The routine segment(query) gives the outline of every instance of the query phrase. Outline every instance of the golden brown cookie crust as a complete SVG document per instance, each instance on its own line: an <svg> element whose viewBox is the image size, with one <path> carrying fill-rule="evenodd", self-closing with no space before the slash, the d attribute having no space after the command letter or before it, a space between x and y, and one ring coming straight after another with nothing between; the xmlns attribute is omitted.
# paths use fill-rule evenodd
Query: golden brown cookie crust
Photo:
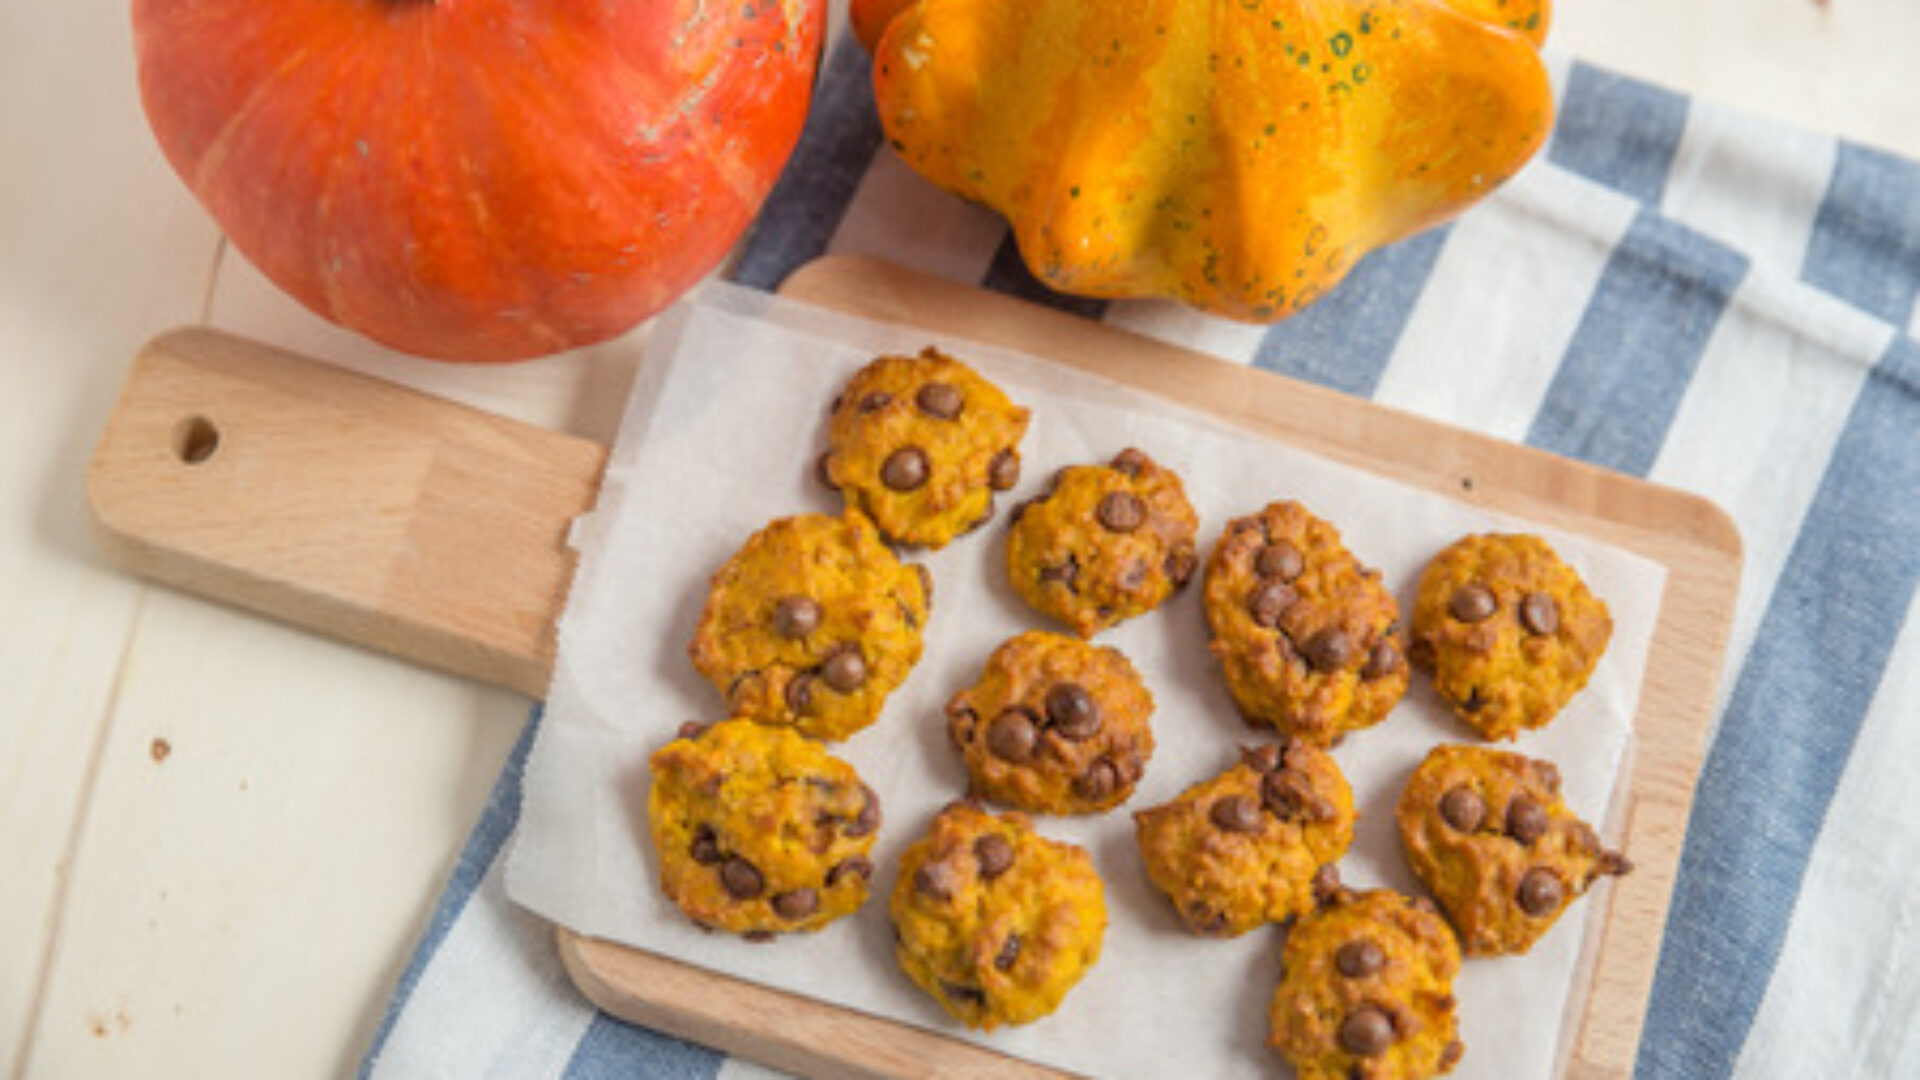
<svg viewBox="0 0 1920 1080"><path fill-rule="evenodd" d="M1410 676L1397 602L1376 571L1363 565L1345 547L1337 530L1295 501L1280 501L1229 523L1207 561L1202 602L1212 635L1210 645L1231 693L1247 721L1323 747L1337 744L1347 733L1379 723L1404 694Z"/></svg>
<svg viewBox="0 0 1920 1080"><path fill-rule="evenodd" d="M1404 786L1395 815L1408 862L1458 930L1463 949L1470 957L1524 953L1551 928L1565 910L1601 876L1625 874L1631 866L1622 855L1604 849L1594 829L1568 808L1559 793L1559 772L1551 763L1487 747L1446 745L1432 749Z"/></svg>
<svg viewBox="0 0 1920 1080"><path fill-rule="evenodd" d="M873 524L856 510L837 518L809 514L776 520L755 533L712 578L708 600L688 653L696 669L726 696L730 713L768 724L789 725L809 737L843 739L871 724L919 658L931 595L924 569L901 562L881 540Z"/></svg>
<svg viewBox="0 0 1920 1080"><path fill-rule="evenodd" d="M1029 411L1014 404L1003 391L960 361L930 347L915 356L885 355L872 360L852 377L832 407L827 449L818 466L822 480L840 491L848 504L868 514L886 537L898 544L938 548L988 521L994 493L1014 487L1021 473L1018 445L1029 423Z"/></svg>
<svg viewBox="0 0 1920 1080"><path fill-rule="evenodd" d="M977 683L953 696L946 709L950 739L968 771L971 795L1034 813L1091 814L1115 807L1131 796L1155 748L1150 722L1154 699L1133 665L1119 650L1059 634L1030 630L1003 643L990 656Z"/></svg>
<svg viewBox="0 0 1920 1080"><path fill-rule="evenodd" d="M696 925L758 938L780 933L815 931L861 907L868 895L873 866L869 858L881 817L878 800L851 765L793 731L734 718L703 729L692 728L651 755L650 827L658 858L662 890Z"/></svg>
<svg viewBox="0 0 1920 1080"><path fill-rule="evenodd" d="M1199 520L1177 475L1137 449L1128 448L1106 465L1068 466L1057 473L1049 491L1019 506L1008 534L1007 566L1012 586L1035 610L1059 620L1083 638L1156 608L1187 583L1197 562L1195 539Z"/></svg>
<svg viewBox="0 0 1920 1080"><path fill-rule="evenodd" d="M896 956L904 972L957 1020L979 1030L1027 1023L1051 1014L1100 956L1107 918L1103 885L1084 849L1038 835L1025 815L1011 810L994 816L973 802L951 803L903 856L889 906L897 941Z"/></svg>
<svg viewBox="0 0 1920 1080"><path fill-rule="evenodd" d="M1296 739L1284 747L1268 746L1243 751L1241 761L1220 775L1189 787L1171 802L1135 813L1137 841L1150 879L1171 900L1183 920L1195 933L1219 937L1237 936L1269 923L1283 922L1312 909L1316 901L1337 879L1331 868L1351 845L1356 815L1351 788L1331 755Z"/></svg>
<svg viewBox="0 0 1920 1080"><path fill-rule="evenodd" d="M1461 958L1452 932L1429 904L1385 889L1358 893L1340 889L1320 908L1300 918L1289 931L1283 955L1284 975L1270 1006L1270 1041L1294 1066L1299 1080L1408 1080L1449 1072L1463 1056L1452 986Z"/></svg>
<svg viewBox="0 0 1920 1080"><path fill-rule="evenodd" d="M1612 624L1607 608L1543 539L1533 535L1489 533L1462 538L1435 556L1421 574L1412 619L1412 662L1432 674L1435 687L1461 720L1487 739L1512 739L1523 731L1544 727L1586 683L1610 640Z"/></svg>

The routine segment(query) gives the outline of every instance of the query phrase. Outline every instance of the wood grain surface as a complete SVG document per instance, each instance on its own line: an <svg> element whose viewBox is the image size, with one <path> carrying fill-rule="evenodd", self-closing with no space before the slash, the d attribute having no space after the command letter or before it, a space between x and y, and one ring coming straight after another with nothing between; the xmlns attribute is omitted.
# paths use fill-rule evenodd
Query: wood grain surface
<svg viewBox="0 0 1920 1080"><path fill-rule="evenodd" d="M574 566L564 539L570 523L595 498L605 447L344 371L212 329L176 329L153 340L137 356L88 472L88 494L100 545L130 571L373 648L540 697L549 683L556 626Z"/></svg>
<svg viewBox="0 0 1920 1080"><path fill-rule="evenodd" d="M343 638L539 695L552 661L552 632L572 569L563 539L572 517L591 504L605 449L206 330L158 337L138 358L89 472L89 493L102 545L131 571ZM1629 1077L1701 758L1740 572L1740 539L1726 515L1701 498L1124 333L1033 305L861 258L824 258L794 275L781 290L791 298L1012 348L1129 383L1251 430L1419 487L1626 547L1667 567L1667 588L1651 648L1622 815L1605 830L1635 857L1637 871L1592 894L1606 909L1591 931L1562 1075L1577 1078ZM608 1012L811 1077L1057 1076L939 1035L730 979L646 953L560 930L557 945L576 986Z"/></svg>

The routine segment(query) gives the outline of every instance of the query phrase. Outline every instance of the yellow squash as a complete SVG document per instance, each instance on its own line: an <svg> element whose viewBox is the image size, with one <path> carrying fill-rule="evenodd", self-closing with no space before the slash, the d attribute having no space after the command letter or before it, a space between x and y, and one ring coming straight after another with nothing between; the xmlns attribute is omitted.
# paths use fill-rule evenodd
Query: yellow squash
<svg viewBox="0 0 1920 1080"><path fill-rule="evenodd" d="M1213 313L1263 323L1297 312L1333 286L1368 251L1458 215L1518 170L1541 146L1552 122L1552 89L1538 51L1547 30L1547 0L853 0L854 23L870 40L879 115L892 147L923 177L1003 214L1033 275L1058 291L1087 297L1169 297Z"/></svg>

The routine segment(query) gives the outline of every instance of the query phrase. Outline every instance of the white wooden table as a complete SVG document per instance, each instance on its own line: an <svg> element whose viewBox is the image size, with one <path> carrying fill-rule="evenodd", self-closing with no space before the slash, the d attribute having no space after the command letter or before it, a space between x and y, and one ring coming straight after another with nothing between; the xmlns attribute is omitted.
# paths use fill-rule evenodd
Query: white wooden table
<svg viewBox="0 0 1920 1080"><path fill-rule="evenodd" d="M136 347L166 326L203 321L539 424L609 440L645 333L585 353L501 368L461 368L394 357L310 317L237 259L158 155L137 104L126 0L8 0L0 5L0 683L0 1068L15 1077L332 1077L355 1067L432 902L526 716L530 702L135 581L108 568L91 542L82 486L87 459ZM1837 0L1563 0L1551 42L1558 50L1718 101L1920 157L1920 99L1909 75L1920 36L1920 4Z"/></svg>

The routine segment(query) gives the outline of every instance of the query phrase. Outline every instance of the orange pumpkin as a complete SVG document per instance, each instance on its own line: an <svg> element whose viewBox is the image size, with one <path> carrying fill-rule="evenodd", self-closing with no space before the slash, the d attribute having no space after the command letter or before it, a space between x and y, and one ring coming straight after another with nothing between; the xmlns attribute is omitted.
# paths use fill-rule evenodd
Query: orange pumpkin
<svg viewBox="0 0 1920 1080"><path fill-rule="evenodd" d="M1546 138L1553 112L1549 80L1538 50L1547 30L1547 0L853 0L853 25L873 43L875 92L881 125L901 158L930 181L1003 214L1033 275L1060 292L1089 296L1172 298L1233 319L1268 322L1301 310L1334 285L1368 251L1455 216L1489 193L1530 159Z"/></svg>
<svg viewBox="0 0 1920 1080"><path fill-rule="evenodd" d="M481 362L525 358L605 340L662 309L717 265L757 211L796 143L807 111L824 29L826 0L244 0L132 0L140 90L149 122L168 160L239 250L273 281L316 313L394 348L432 358Z"/></svg>

